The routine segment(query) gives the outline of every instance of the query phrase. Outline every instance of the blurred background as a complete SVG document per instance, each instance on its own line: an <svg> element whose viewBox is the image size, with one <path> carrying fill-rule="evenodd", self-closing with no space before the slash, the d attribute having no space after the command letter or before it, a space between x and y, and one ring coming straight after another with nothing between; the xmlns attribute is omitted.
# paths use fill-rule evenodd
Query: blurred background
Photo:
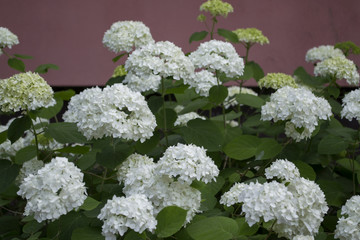
<svg viewBox="0 0 360 240"><path fill-rule="evenodd" d="M55 87L82 87L100 85L104 85L111 76L115 67L124 62L125 58L114 64L111 59L118 55L111 52L103 46L102 41L104 33L116 21L130 20L141 21L149 27L155 41L170 41L182 48L185 53L194 50L199 46L200 42L193 42L189 45L189 38L193 32L206 30L204 23L195 20L200 13L199 7L206 0L108 0L104 1L94 0L25 0L0 0L0 26L5 27L18 36L20 43L7 51L12 54L22 54L34 56L34 59L24 60L27 70L33 70L40 64L51 63L59 66L60 70L51 70L43 76L48 83ZM313 66L305 61L305 55L308 49L322 45L333 45L338 42L350 40L359 45L360 41L360 4L359 0L305 0L301 1L289 0L224 0L233 6L234 12L229 14L227 18L218 17L218 23L216 27L231 30L242 28L254 27L262 30L263 34L269 38L271 44L265 45L256 45L250 49L249 60L257 62L263 69L265 73L278 72L292 74L297 67L302 66L312 74ZM2 55L0 59L0 79L9 77L17 72L8 66L6 56ZM245 55L245 49L239 44L234 44L240 56ZM354 56L349 57L360 66L360 56ZM244 85L255 86L255 81L249 81ZM216 36L217 40L223 38ZM209 14L203 13L209 18Z"/></svg>

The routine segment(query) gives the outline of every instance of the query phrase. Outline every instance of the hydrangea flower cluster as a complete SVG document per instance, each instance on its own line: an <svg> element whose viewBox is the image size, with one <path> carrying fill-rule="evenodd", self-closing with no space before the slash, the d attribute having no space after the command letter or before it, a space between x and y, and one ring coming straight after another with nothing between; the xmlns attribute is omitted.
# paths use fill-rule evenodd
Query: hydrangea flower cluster
<svg viewBox="0 0 360 240"><path fill-rule="evenodd" d="M293 240L314 240L314 236L305 235L307 236L302 235L298 235L294 237Z"/></svg>
<svg viewBox="0 0 360 240"><path fill-rule="evenodd" d="M249 88L236 86L232 86L228 88L228 95L225 100L224 103L224 107L228 109L228 108L239 105L239 104L235 98L235 95L240 94L248 94L256 96L258 96L258 94L256 92ZM240 106L242 105L241 103Z"/></svg>
<svg viewBox="0 0 360 240"><path fill-rule="evenodd" d="M260 88L265 87L265 88L269 88L278 89L283 87L288 86L295 88L299 86L295 83L295 79L291 76L283 73L269 73L264 77L259 80L258 84Z"/></svg>
<svg viewBox="0 0 360 240"><path fill-rule="evenodd" d="M103 44L111 51L118 53L122 51L131 52L133 49L133 47L138 48L150 43L155 43L151 35L149 28L139 21L119 21L114 23L113 23L109 30L106 31L103 38Z"/></svg>
<svg viewBox="0 0 360 240"><path fill-rule="evenodd" d="M39 74L30 72L25 73L16 74L11 77L7 79L1 80L0 91L0 101L1 111L5 112L14 111L14 112L22 110L34 110L43 107L48 107L52 106L56 103L53 97L53 90Z"/></svg>
<svg viewBox="0 0 360 240"><path fill-rule="evenodd" d="M258 43L262 45L267 44L269 44L269 41L267 37L263 35L262 31L258 29L254 28L241 28L233 31L237 36L240 42L248 43L250 44L254 44Z"/></svg>
<svg viewBox="0 0 360 240"><path fill-rule="evenodd" d="M228 13L233 12L233 8L232 5L226 2L224 2L220 0L208 0L207 2L203 3L200 7L200 11L202 11L209 12L213 17L220 16L227 17Z"/></svg>
<svg viewBox="0 0 360 240"><path fill-rule="evenodd" d="M20 183L23 182L26 177L30 175L30 174L35 175L39 169L40 169L44 166L44 162L35 158L32 159L23 163L18 176L16 180Z"/></svg>
<svg viewBox="0 0 360 240"><path fill-rule="evenodd" d="M270 101L265 104L261 109L261 121L272 120L275 122L282 120L287 122L285 126L285 134L297 141L304 139L310 138L313 131L318 124L318 119L327 120L332 114L330 104L323 98L317 97L310 91L304 88L294 88L287 86L277 90L277 91L270 96Z"/></svg>
<svg viewBox="0 0 360 240"><path fill-rule="evenodd" d="M194 67L190 60L185 56L181 49L170 42L166 41L162 42L158 42L154 44L149 44L139 49L134 50L125 63L125 68L128 73L123 82L127 84L130 89L142 92L150 90L156 91L160 84L162 78L171 77L176 80L191 78L194 73Z"/></svg>
<svg viewBox="0 0 360 240"><path fill-rule="evenodd" d="M212 40L207 42L201 43L197 50L193 52L189 56L190 60L191 60L196 68L205 69L213 73L217 71L224 73L228 78L234 78L242 75L244 70L244 64L243 60L237 53L235 49L231 43L221 41L217 40Z"/></svg>
<svg viewBox="0 0 360 240"><path fill-rule="evenodd" d="M190 113L181 114L183 115L178 115L178 116L174 124L174 126L186 126L189 121L197 118L205 120L205 117L199 115L198 113L194 112L188 112Z"/></svg>
<svg viewBox="0 0 360 240"><path fill-rule="evenodd" d="M316 62L325 60L326 59L336 57L345 57L343 53L340 49L334 48L334 46L330 45L323 45L321 46L312 48L307 51L305 58L306 62L316 63Z"/></svg>
<svg viewBox="0 0 360 240"><path fill-rule="evenodd" d="M153 231L156 227L157 222L153 214L153 207L145 195L136 194L126 197L119 197L113 196L112 200L108 200L98 216L99 219L104 221L102 228L102 233L105 237L106 240L117 240L116 234L123 236L128 229L129 228L133 229L136 232L141 233L145 230Z"/></svg>
<svg viewBox="0 0 360 240"><path fill-rule="evenodd" d="M300 177L298 169L291 163L286 160L278 160L271 165L270 169L266 169L266 175L267 179L275 177L286 180L281 183L274 181L261 184L257 182L252 182L248 184L242 183L237 183L227 192L221 198L220 203L230 206L236 203L242 203L242 212L245 213L245 218L250 227L262 219L266 222L274 220L273 230L281 237L292 239L297 236L301 239L306 236L304 239L309 239L317 233L324 216L328 209L325 199L325 196L317 184L309 180Z"/></svg>
<svg viewBox="0 0 360 240"><path fill-rule="evenodd" d="M28 175L21 183L17 194L27 199L24 215L34 215L34 218L39 222L46 220L53 220L57 219L68 212L81 206L87 197L85 185L83 181L83 174L72 162L68 162L68 159L63 157L57 157L33 174Z"/></svg>
<svg viewBox="0 0 360 240"><path fill-rule="evenodd" d="M1 49L6 47L8 48L12 48L13 44L14 45L20 44L19 43L18 37L14 34L8 29L4 27L0 27L0 52L1 54Z"/></svg>
<svg viewBox="0 0 360 240"><path fill-rule="evenodd" d="M218 83L216 78L213 73L206 70L202 70L198 72L196 72L190 77L186 79L184 79L184 83L190 85L190 87L194 88L196 92L197 93L201 96L204 96L208 98L211 87L216 86Z"/></svg>
<svg viewBox="0 0 360 240"><path fill-rule="evenodd" d="M128 140L140 141L142 142L149 138L153 135L153 131L156 126L156 121L154 116L150 110L144 97L138 92L134 92L127 87L121 84L113 84L115 85L105 87L103 90L97 87L85 90L79 94L72 97L68 106L68 110L64 113L63 118L66 122L76 122L78 128L84 135L88 139L97 139L106 136L111 136L117 138L122 138Z"/></svg>
<svg viewBox="0 0 360 240"><path fill-rule="evenodd" d="M360 227L359 229L360 223L360 196L356 195L347 200L347 201L341 210L341 218L338 220L337 225L335 231L335 238L338 239L342 240L353 239L355 240L360 239Z"/></svg>
<svg viewBox="0 0 360 240"><path fill-rule="evenodd" d="M341 114L342 118L345 118L349 120L350 121L354 118L359 121L360 119L360 89L356 89L346 94L342 101L343 101Z"/></svg>
<svg viewBox="0 0 360 240"><path fill-rule="evenodd" d="M317 63L317 64L314 69L314 74L317 76L333 78L340 79L344 79L351 85L358 85L359 83L359 74L357 70L356 66L353 61L341 56L337 56L339 57L334 57L326 59L321 62Z"/></svg>

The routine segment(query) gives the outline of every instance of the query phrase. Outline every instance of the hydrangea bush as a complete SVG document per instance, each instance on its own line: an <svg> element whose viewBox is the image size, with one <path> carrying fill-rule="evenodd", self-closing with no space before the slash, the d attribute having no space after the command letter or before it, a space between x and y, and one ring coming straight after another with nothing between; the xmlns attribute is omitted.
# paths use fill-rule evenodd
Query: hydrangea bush
<svg viewBox="0 0 360 240"><path fill-rule="evenodd" d="M356 64L347 57L360 52L354 43L347 42L315 47L304 53L304 64L313 64L313 73L307 73L303 67L296 68L293 74L269 73L265 75L260 65L251 59L250 49L271 43L261 30L253 28L231 30L216 28L217 18L226 17L235 10L230 4L219 0L211 0L201 3L199 19L207 29L190 35L189 42L199 47L188 55L169 41L155 42L148 27L142 22L120 21L113 24L103 37L104 46L118 55L113 58L114 62L126 57L124 65L117 66L105 86L94 86L77 93L71 89L55 92L46 82L46 71L58 68L52 64L41 65L33 71L25 70L23 59L31 56L9 53L7 49L19 43L17 36L4 27L0 27L0 49L9 66L21 72L0 81L0 110L4 120L0 128L0 238L9 240L28 239L105 239L146 240L167 239L190 240L254 240L289 239L297 240L360 239L360 184L359 129L360 109L359 75ZM255 79L259 87L246 89L243 85L248 79ZM338 80L345 80L356 89L339 89ZM235 44L242 46L242 55L236 51Z"/></svg>

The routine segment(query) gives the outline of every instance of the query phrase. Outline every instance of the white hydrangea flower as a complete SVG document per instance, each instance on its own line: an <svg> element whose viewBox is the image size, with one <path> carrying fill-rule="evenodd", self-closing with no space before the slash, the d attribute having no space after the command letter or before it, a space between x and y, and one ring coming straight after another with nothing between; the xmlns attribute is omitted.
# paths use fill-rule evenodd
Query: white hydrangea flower
<svg viewBox="0 0 360 240"><path fill-rule="evenodd" d="M24 138L19 138L18 140L13 143L11 143L11 141L7 139L2 143L0 145L0 157L6 159L10 159L11 156L15 156L18 151L28 145ZM0 132L7 131L10 125L16 118L13 118L9 120L6 125L0 125Z"/></svg>
<svg viewBox="0 0 360 240"><path fill-rule="evenodd" d="M23 163L23 164L20 170L19 174L16 179L16 181L20 183L23 182L26 177L30 175L30 174L35 175L39 169L40 169L44 166L44 162L35 158L32 159Z"/></svg>
<svg viewBox="0 0 360 240"><path fill-rule="evenodd" d="M316 76L329 77L334 77L338 80L340 79L344 79L351 85L358 85L359 83L359 74L357 70L356 66L354 62L344 57L332 57L334 58L329 58L324 60L324 61L317 63L317 64L314 69L314 73Z"/></svg>
<svg viewBox="0 0 360 240"><path fill-rule="evenodd" d="M12 48L13 44L14 45L20 44L19 43L18 37L14 34L8 29L4 27L0 27L0 51L1 53L1 48L6 48L4 47Z"/></svg>
<svg viewBox="0 0 360 240"><path fill-rule="evenodd" d="M201 43L197 50L191 53L189 57L197 69L198 68L202 68L214 73L217 71L223 72L226 76L230 78L234 78L243 75L244 68L244 64L243 60L237 53L235 49L231 43L217 40L212 40L207 42Z"/></svg>
<svg viewBox="0 0 360 240"><path fill-rule="evenodd" d="M237 203L239 203L239 199L238 199L241 192L247 189L248 185L243 183L237 183L232 187L231 187L229 191L224 193L221 197L220 201L220 205L221 204L228 206L228 207Z"/></svg>
<svg viewBox="0 0 360 240"><path fill-rule="evenodd" d="M206 118L202 116L195 112L188 112L190 113L181 114L183 115L178 115L178 116L174 124L174 126L186 126L189 121L197 118L205 120Z"/></svg>
<svg viewBox="0 0 360 240"><path fill-rule="evenodd" d="M298 169L295 165L295 164L291 162L286 159L277 159L276 161L272 163L269 167L265 169L265 175L267 179L271 179L275 177L276 177L283 180L290 181L300 177L300 173Z"/></svg>
<svg viewBox="0 0 360 240"><path fill-rule="evenodd" d="M34 218L39 222L46 220L54 220L74 209L76 209L82 205L87 197L85 185L83 181L83 174L72 162L68 162L68 159L63 157L57 157L36 172L38 173L28 175L20 185L19 190L17 194L27 199L24 215L34 215Z"/></svg>
<svg viewBox="0 0 360 240"><path fill-rule="evenodd" d="M157 91L161 81L161 78L171 77L176 80L191 78L194 73L194 67L189 58L185 56L181 49L170 42L165 41L163 42L157 42L154 44L149 44L132 52L125 63L125 68L128 73L123 82L127 84L133 90L142 92L150 90Z"/></svg>
<svg viewBox="0 0 360 240"><path fill-rule="evenodd" d="M360 89L356 89L346 94L342 101L343 101L341 114L342 118L345 118L349 120L350 121L354 118L359 121L360 121Z"/></svg>
<svg viewBox="0 0 360 240"><path fill-rule="evenodd" d="M285 125L285 135L293 139L297 142L298 142L304 139L308 139L311 138L313 131L313 129L312 128L308 129L310 128L297 129L295 125L291 122L286 122Z"/></svg>
<svg viewBox="0 0 360 240"><path fill-rule="evenodd" d="M277 90L277 91L270 96L270 101L261 107L261 121L272 120L275 122L282 120L283 121L288 121L292 124L287 124L286 128L286 133L288 137L295 137L296 142L301 140L301 139L310 137L310 135L315 129L320 119L325 120L329 118L332 114L330 104L323 98L317 97L310 91L304 88L294 88L287 86ZM304 134L295 135L292 128L296 128L303 131Z"/></svg>
<svg viewBox="0 0 360 240"><path fill-rule="evenodd" d="M150 110L144 97L141 93L132 91L128 87L121 84L116 84L108 86L102 90L98 87L87 89L71 98L68 106L68 110L64 113L63 118L66 122L76 122L79 130L89 139L97 139L106 136L112 136L112 137L144 142L147 139L151 137L156 126L156 122L155 117Z"/></svg>
<svg viewBox="0 0 360 240"><path fill-rule="evenodd" d="M0 103L1 111L7 112L12 111L16 112L22 110L35 110L42 107L48 107L53 106L56 102L53 97L53 90L41 76L36 73L28 72L24 73L16 74L11 77L7 79L1 80L0 91Z"/></svg>
<svg viewBox="0 0 360 240"><path fill-rule="evenodd" d="M195 74L189 78L184 79L184 83L189 85L193 88L195 88L196 93L197 93L201 96L205 96L205 97L209 96L209 92L211 88L212 87L217 85L218 83L216 78L213 73L206 70L202 70L198 72L195 72Z"/></svg>
<svg viewBox="0 0 360 240"><path fill-rule="evenodd" d="M356 195L347 200L344 206L342 206L341 213L341 217L338 221L335 231L335 239L346 240L350 239L359 240L360 238L360 196Z"/></svg>
<svg viewBox="0 0 360 240"><path fill-rule="evenodd" d="M328 210L328 207L325 199L325 195L320 188L315 182L308 180L304 178L294 178L287 187L289 192L293 195L292 201L294 206L297 210L298 217L293 223L289 222L280 223L274 225L274 231L278 233L279 236L283 236L289 238L293 237L297 235L309 235L313 236L317 234L318 230L323 219Z"/></svg>
<svg viewBox="0 0 360 240"><path fill-rule="evenodd" d="M251 226L260 221L262 217L266 223L271 220L276 220L276 224L291 224L298 219L298 215L297 210L292 202L293 198L292 194L287 190L286 186L280 183L273 181L273 182L261 184L259 183L253 183L248 184L244 190L239 193L238 198L238 202L243 203L242 207L242 211L245 215L246 222Z"/></svg>
<svg viewBox="0 0 360 240"><path fill-rule="evenodd" d="M210 182L216 178L219 174L219 170L211 158L206 155L206 151L203 147L199 147L192 144L186 145L179 143L175 146L172 146L167 148L163 155L158 162L157 170L160 175L166 175L170 177L178 177L177 180L185 182L191 184L191 182L195 180L202 181L206 183Z"/></svg>
<svg viewBox="0 0 360 240"><path fill-rule="evenodd" d="M235 95L240 94L248 94L256 96L258 96L258 94L256 92L249 88L236 86L232 86L228 88L228 95L225 100L224 103L224 107L227 109L231 107L239 105L238 101L235 99ZM243 105L241 104L240 104L241 107Z"/></svg>
<svg viewBox="0 0 360 240"><path fill-rule="evenodd" d="M132 229L136 232L141 233L146 230L152 231L156 229L157 221L154 216L152 203L147 199L145 195L136 194L131 196L125 197L118 197L114 195L112 199L109 199L103 208L102 208L98 218L104 222L102 228L102 233L106 240L117 240L116 234L117 235L123 236L128 229L128 228Z"/></svg>
<svg viewBox="0 0 360 240"><path fill-rule="evenodd" d="M305 57L305 61L308 62L314 63L320 61L322 61L329 58L336 57L345 57L343 53L340 49L334 48L334 46L330 45L320 45L322 46L312 48L308 50Z"/></svg>
<svg viewBox="0 0 360 240"><path fill-rule="evenodd" d="M133 47L138 48L151 43L155 43L151 35L149 28L140 21L119 21L114 23L113 23L109 30L106 31L103 38L103 44L111 51L118 53L122 51L131 52L133 49Z"/></svg>
<svg viewBox="0 0 360 240"><path fill-rule="evenodd" d="M314 240L314 236L305 235L307 236L302 235L298 235L294 237L293 240Z"/></svg>
<svg viewBox="0 0 360 240"><path fill-rule="evenodd" d="M155 184L156 178L154 170L155 170L156 165L151 158L136 153L129 156L117 169L117 178L119 182L124 184L124 188L123 191L127 196L131 195L135 193L142 194L146 194L147 196L147 191Z"/></svg>

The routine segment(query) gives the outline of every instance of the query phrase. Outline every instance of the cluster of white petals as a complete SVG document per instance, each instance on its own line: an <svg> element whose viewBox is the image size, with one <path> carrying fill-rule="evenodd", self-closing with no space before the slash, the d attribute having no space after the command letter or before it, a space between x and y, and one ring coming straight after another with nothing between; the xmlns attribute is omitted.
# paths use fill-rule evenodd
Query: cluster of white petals
<svg viewBox="0 0 360 240"><path fill-rule="evenodd" d="M199 115L198 113L194 112L188 112L190 113L181 114L183 115L178 115L178 116L174 124L174 126L186 126L189 121L197 118L205 120L205 117Z"/></svg>
<svg viewBox="0 0 360 240"><path fill-rule="evenodd" d="M116 234L117 235L123 236L128 229L128 228L132 229L136 232L141 233L145 230L153 231L156 227L157 221L154 216L153 211L153 206L144 195L139 194L135 194L127 197L119 197L113 196L112 200L108 200L104 207L102 208L98 218L104 222L102 228L102 233L105 237L106 240L117 240Z"/></svg>
<svg viewBox="0 0 360 240"><path fill-rule="evenodd" d="M324 194L318 185L314 182L300 177L299 170L289 161L280 159L275 162L266 170L266 176L269 180L275 176L286 180L280 183L276 181L268 182L261 184L257 182L252 182L248 184L242 183L237 183L227 192L221 198L220 203L225 205L230 206L236 203L242 203L242 211L245 215L246 222L251 226L262 220L266 222L274 220L273 230L277 233L279 237L284 237L291 239L298 237L298 239L312 239L317 233L324 216L328 209Z"/></svg>
<svg viewBox="0 0 360 240"><path fill-rule="evenodd" d="M202 181L206 183L210 182L216 178L219 174L219 170L211 158L206 155L206 151L203 147L199 147L192 144L186 145L179 143L175 146L168 147L164 153L163 157L160 158L157 164L158 164L157 171L162 175L166 175L170 177L177 177L177 181L183 181L190 184L195 180Z"/></svg>
<svg viewBox="0 0 360 240"><path fill-rule="evenodd" d="M265 175L267 179L271 179L275 177L282 180L291 181L295 179L300 177L300 173L298 169L295 165L295 164L285 159L279 159L274 162L269 167L265 169Z"/></svg>
<svg viewBox="0 0 360 240"><path fill-rule="evenodd" d="M341 114L342 118L345 118L349 120L350 121L354 118L359 121L360 119L360 89L356 89L346 94L342 101L344 103L342 104L343 110L342 108Z"/></svg>
<svg viewBox="0 0 360 240"><path fill-rule="evenodd" d="M285 134L289 137L291 137L297 141L311 137L311 133L315 130L319 120L327 120L332 114L330 104L323 98L317 97L310 91L304 88L294 88L287 86L277 90L277 91L270 96L270 101L261 107L261 121L272 120L275 122L282 120L283 121L287 121ZM307 134L294 134L296 131L300 133L302 132Z"/></svg>
<svg viewBox="0 0 360 240"><path fill-rule="evenodd" d="M202 71L196 72L191 77L184 79L184 83L189 85L193 88L195 89L196 93L197 93L201 96L205 96L205 97L209 96L209 92L211 88L212 87L218 85L217 80L213 73L206 70L200 70Z"/></svg>
<svg viewBox="0 0 360 240"><path fill-rule="evenodd" d="M197 50L191 53L189 57L195 66L196 68L205 69L209 71L214 73L217 71L224 73L227 77L232 78L238 77L243 75L244 68L244 64L243 60L237 53L235 49L231 43L217 40L212 40L207 42L201 43Z"/></svg>
<svg viewBox="0 0 360 240"><path fill-rule="evenodd" d="M314 69L314 75L319 76L331 78L335 77L337 80L344 79L351 85L358 85L359 83L359 74L357 70L357 68L354 62L344 57L339 56L341 57L336 57L325 59L324 61L317 63L317 64Z"/></svg>
<svg viewBox="0 0 360 240"><path fill-rule="evenodd" d="M35 219L39 222L46 220L54 220L74 209L76 209L82 205L87 197L85 185L83 181L83 173L71 162L69 162L67 158L61 157L57 157L33 174L29 174L21 183L17 194L27 199L24 215L33 215Z"/></svg>
<svg viewBox="0 0 360 240"><path fill-rule="evenodd" d="M0 54L1 52L1 48L6 48L4 47L12 48L13 44L14 45L20 44L19 43L18 37L14 34L8 29L4 27L0 27Z"/></svg>
<svg viewBox="0 0 360 240"><path fill-rule="evenodd" d="M139 21L119 21L112 24L109 30L106 31L103 38L103 44L111 51L118 53L122 51L131 52L133 49L133 47L137 48L141 47L150 43L155 43L151 35L149 28Z"/></svg>
<svg viewBox="0 0 360 240"><path fill-rule="evenodd" d="M115 138L122 138L128 140L140 141L142 142L149 138L153 135L153 131L156 126L156 122L155 117L150 110L144 97L138 92L133 91L126 86L121 84L116 84L106 87L102 90L98 87L87 89L79 94L72 97L68 106L68 110L64 113L63 118L66 122L75 122L80 132L88 139L97 139L106 136L111 136Z"/></svg>
<svg viewBox="0 0 360 240"><path fill-rule="evenodd" d="M347 200L347 201L341 210L341 218L338 220L337 225L335 231L335 239L346 240L350 239L359 240L360 238L360 196L356 195Z"/></svg>
<svg viewBox="0 0 360 240"><path fill-rule="evenodd" d="M344 55L342 51L339 49L333 47L335 46L329 45L323 45L321 46L312 48L307 51L305 58L306 62L309 62L314 63L320 61L322 61L329 58L336 57L344 57Z"/></svg>
<svg viewBox="0 0 360 240"><path fill-rule="evenodd" d="M125 63L125 68L128 73L123 82L127 84L129 88L133 89L133 90L142 92L150 90L156 91L160 84L162 78L171 77L176 80L191 78L194 73L194 67L189 58L185 56L181 49L168 41L164 41L162 42L157 42L154 44L149 44L132 52Z"/></svg>
<svg viewBox="0 0 360 240"><path fill-rule="evenodd" d="M232 86L228 88L228 95L225 100L224 107L226 108L230 108L230 107L239 105L239 104L235 98L236 95L239 94L248 94L256 96L258 96L258 94L256 92L249 88L236 86ZM242 105L241 103L240 105Z"/></svg>
<svg viewBox="0 0 360 240"><path fill-rule="evenodd" d="M47 107L52 106L56 103L53 97L53 90L41 76L36 73L28 72L26 73L22 73L16 74L11 77L7 79L1 80L0 89L0 109L4 112L24 110L35 110L42 107Z"/></svg>
<svg viewBox="0 0 360 240"><path fill-rule="evenodd" d="M24 162L20 170L19 174L16 179L19 183L23 182L24 179L31 174L35 175L39 169L40 169L44 166L44 162L35 158L31 159L31 160Z"/></svg>
<svg viewBox="0 0 360 240"><path fill-rule="evenodd" d="M304 235L299 235L295 236L292 240L314 240L314 236Z"/></svg>

